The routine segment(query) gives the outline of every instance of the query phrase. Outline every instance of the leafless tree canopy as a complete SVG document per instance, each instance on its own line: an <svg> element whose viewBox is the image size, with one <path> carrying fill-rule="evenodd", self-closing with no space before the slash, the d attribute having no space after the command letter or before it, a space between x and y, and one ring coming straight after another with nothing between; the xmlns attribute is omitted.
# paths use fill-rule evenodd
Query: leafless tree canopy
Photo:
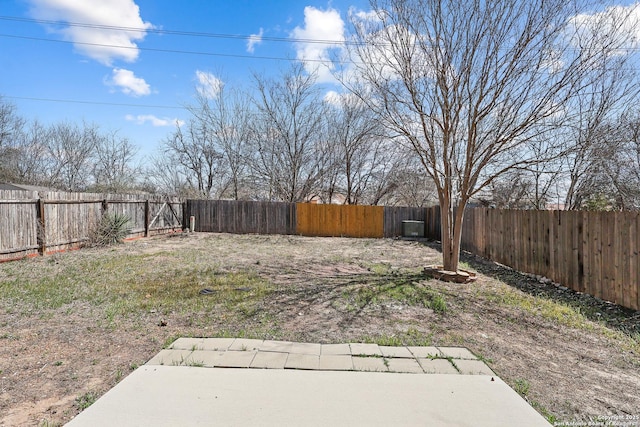
<svg viewBox="0 0 640 427"><path fill-rule="evenodd" d="M15 179L15 163L17 160L17 149L15 146L15 141L25 121L17 114L17 108L12 104L0 97L0 180L8 180Z"/></svg>
<svg viewBox="0 0 640 427"><path fill-rule="evenodd" d="M105 133L95 124L62 122L46 126L36 120L28 122L18 115L15 107L0 100L0 132L2 136L0 143L0 181L22 184L39 185L69 191L99 191L120 192L135 190L139 168L135 166L134 159L137 149L128 139L121 137L115 132Z"/></svg>
<svg viewBox="0 0 640 427"><path fill-rule="evenodd" d="M255 103L257 111L254 147L256 152L255 171L268 186L266 189L269 199L282 200L292 202L303 201L311 195L322 174L321 165L323 152L319 149L325 130L324 114L325 108L315 84L315 76L307 74L300 63L285 71L279 79L266 79L258 74L254 76L257 92Z"/></svg>
<svg viewBox="0 0 640 427"><path fill-rule="evenodd" d="M375 0L370 3L377 16L354 17L354 40L350 45L350 58L355 64L354 69L346 69L343 79L380 118L399 143L410 147L419 159L425 173L434 180L442 210L444 268L456 271L458 262L460 236L465 206L471 197L484 189L503 173L557 157L564 148L553 134L571 115L580 114L570 106L580 93L596 90L609 71L602 65L625 46L624 34L615 32L625 18L613 11L583 19L576 17L579 10L573 2L557 1L534 2L515 0L482 1L428 0ZM535 154L526 145L533 140L545 142Z"/></svg>
<svg viewBox="0 0 640 427"><path fill-rule="evenodd" d="M392 191L394 184L390 176L395 167L394 162L396 156L380 124L367 106L356 97L346 93L332 100L327 112L327 151L331 161L325 173L325 182L323 186L326 201L330 202L338 195L344 198L343 204L378 204L386 193Z"/></svg>
<svg viewBox="0 0 640 427"><path fill-rule="evenodd" d="M100 136L97 141L93 158L94 164L93 169L94 183L91 190L99 192L122 193L130 189L132 184L138 179L138 175L141 171L141 167L136 162L136 155L139 149L129 141L129 139L122 137L116 132L111 132Z"/></svg>
<svg viewBox="0 0 640 427"><path fill-rule="evenodd" d="M196 92L195 102L187 107L191 117L185 125L179 125L163 145L163 156L154 159L151 179L159 188L189 196L243 199L254 199L297 202L313 200L350 204L408 204L412 199L401 196L399 190L408 184L403 181L416 169L406 152L398 151L369 107L356 97L348 94L326 96L313 74L308 74L302 64L295 64L273 79L255 73L251 90L242 90L221 84L213 97ZM433 193L426 192L422 204L434 203Z"/></svg>

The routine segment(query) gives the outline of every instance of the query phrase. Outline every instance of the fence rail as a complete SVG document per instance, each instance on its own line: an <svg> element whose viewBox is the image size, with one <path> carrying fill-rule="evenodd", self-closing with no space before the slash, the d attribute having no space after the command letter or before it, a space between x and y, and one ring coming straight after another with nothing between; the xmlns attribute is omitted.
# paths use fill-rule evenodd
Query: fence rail
<svg viewBox="0 0 640 427"><path fill-rule="evenodd" d="M79 193L0 191L0 261L24 257L39 253L44 254L77 247L86 242L105 212L119 213L129 218L129 238L157 234L182 227L182 201L177 199L169 199L158 197L142 198L138 195L119 195Z"/></svg>

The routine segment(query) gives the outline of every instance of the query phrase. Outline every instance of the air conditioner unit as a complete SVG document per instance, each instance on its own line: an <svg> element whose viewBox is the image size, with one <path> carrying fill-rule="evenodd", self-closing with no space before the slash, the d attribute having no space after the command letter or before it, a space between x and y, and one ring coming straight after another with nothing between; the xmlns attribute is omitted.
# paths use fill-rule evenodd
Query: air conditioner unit
<svg viewBox="0 0 640 427"><path fill-rule="evenodd" d="M402 233L403 237L424 237L424 221L406 220L402 222Z"/></svg>

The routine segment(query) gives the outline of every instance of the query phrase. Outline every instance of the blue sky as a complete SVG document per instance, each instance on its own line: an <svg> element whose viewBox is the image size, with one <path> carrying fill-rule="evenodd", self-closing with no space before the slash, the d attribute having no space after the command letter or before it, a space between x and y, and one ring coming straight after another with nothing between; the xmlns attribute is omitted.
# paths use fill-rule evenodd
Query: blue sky
<svg viewBox="0 0 640 427"><path fill-rule="evenodd" d="M100 0L0 0L0 95L17 106L19 114L30 120L35 119L47 124L62 121L95 123L106 131L116 131L140 147L140 156L153 153L161 140L175 128L175 121L189 117L182 106L192 101L196 89L208 90L208 83L214 87L219 79L233 86L249 85L252 71L273 76L297 58L320 59L328 55L330 45L295 42L302 39L341 40L346 32L349 11L367 11L367 0L335 1L250 1ZM320 72L320 79L330 81L329 73ZM287 58L291 60L270 60L263 57ZM125 50L108 46L129 46ZM202 33L179 35L174 32Z"/></svg>

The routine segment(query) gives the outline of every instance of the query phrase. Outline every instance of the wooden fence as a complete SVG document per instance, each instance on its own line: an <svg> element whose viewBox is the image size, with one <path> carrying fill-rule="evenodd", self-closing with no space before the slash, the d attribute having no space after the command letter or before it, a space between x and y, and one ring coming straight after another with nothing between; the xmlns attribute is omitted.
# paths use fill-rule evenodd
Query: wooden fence
<svg viewBox="0 0 640 427"><path fill-rule="evenodd" d="M0 261L20 258L40 253L45 254L80 246L87 241L105 212L119 213L129 217L130 237L147 236L181 228L187 224L190 216L195 216L195 231L214 232L271 234L299 234L311 236L380 237L396 237L402 235L402 220L425 220L425 208L302 204L271 202L204 200L188 200L184 203L177 199L134 195L112 195L79 193L8 191L0 191Z"/></svg>
<svg viewBox="0 0 640 427"><path fill-rule="evenodd" d="M195 216L195 231L208 232L219 232L243 234L249 233L264 234L296 234L296 205L292 203L214 200L187 200L185 214L187 221L190 216Z"/></svg>
<svg viewBox="0 0 640 427"><path fill-rule="evenodd" d="M402 220L424 220L426 208L368 206L270 202L203 200L186 200L185 219L191 216L195 217L195 231L210 232L273 234L297 234L309 236L333 236L356 237L397 237L402 235Z"/></svg>
<svg viewBox="0 0 640 427"><path fill-rule="evenodd" d="M541 211L474 208L466 210L462 236L462 249L498 262L523 272L544 276L566 287L636 310L640 310L640 212ZM435 228L435 219L426 231L427 237L439 238L441 230ZM438 208L430 208L428 215L439 216Z"/></svg>
<svg viewBox="0 0 640 427"><path fill-rule="evenodd" d="M182 202L177 199L170 199L159 197L144 197L137 195L119 195L80 193L43 192L0 191L0 261L20 258L38 253L45 254L80 246L87 241L105 212L111 212L123 214L129 218L129 238L152 235L182 228Z"/></svg>
<svg viewBox="0 0 640 427"><path fill-rule="evenodd" d="M380 206L348 205L307 204L297 204L297 220L296 233L308 236L335 236L381 238L384 236L384 208Z"/></svg>
<svg viewBox="0 0 640 427"><path fill-rule="evenodd" d="M426 223L428 209L416 207L388 207L384 207L384 237L389 238L397 237L403 235L402 223L407 220L418 221L425 221Z"/></svg>
<svg viewBox="0 0 640 427"><path fill-rule="evenodd" d="M0 260L18 258L37 253L46 253L80 245L87 240L91 231L105 211L121 213L131 218L131 237L146 236L180 228L191 216L195 216L195 231L270 234L299 234L313 236L377 237L396 237L402 235L402 220L425 221L425 237L441 239L439 207L425 208L301 204L273 202L190 200L183 204L180 200L155 197L62 193L44 193L0 191ZM544 276L573 290L586 293L640 311L640 213L631 212L529 211L472 208L466 210L462 236L462 249L499 262L520 271Z"/></svg>

